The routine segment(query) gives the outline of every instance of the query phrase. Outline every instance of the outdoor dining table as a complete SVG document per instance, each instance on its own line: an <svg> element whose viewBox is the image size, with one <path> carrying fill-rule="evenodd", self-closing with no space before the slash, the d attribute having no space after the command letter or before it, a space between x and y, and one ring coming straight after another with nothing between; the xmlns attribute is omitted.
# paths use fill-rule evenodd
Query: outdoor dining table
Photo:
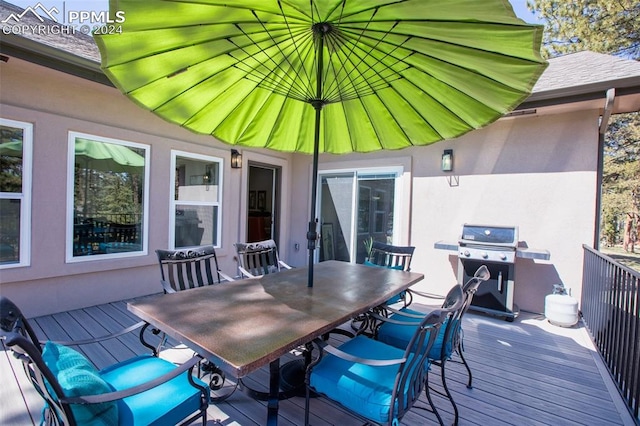
<svg viewBox="0 0 640 426"><path fill-rule="evenodd" d="M239 379L268 364L270 372L267 424L277 425L278 399L280 388L279 360L281 356L345 323L350 319L380 304L424 278L423 274L327 260L315 266L315 283L313 287L307 287L307 268L296 268L256 278L245 279L168 294L159 294L138 299L128 304L128 309L143 320L186 345L204 357L219 360Z"/></svg>

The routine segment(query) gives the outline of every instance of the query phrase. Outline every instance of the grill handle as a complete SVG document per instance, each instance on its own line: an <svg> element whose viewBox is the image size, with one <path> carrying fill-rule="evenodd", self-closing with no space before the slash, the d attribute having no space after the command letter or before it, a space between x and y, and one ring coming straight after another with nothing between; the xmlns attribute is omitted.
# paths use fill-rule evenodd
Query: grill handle
<svg viewBox="0 0 640 426"><path fill-rule="evenodd" d="M497 283L498 291L501 292L502 292L502 285L503 281L502 272L500 271L498 272Z"/></svg>

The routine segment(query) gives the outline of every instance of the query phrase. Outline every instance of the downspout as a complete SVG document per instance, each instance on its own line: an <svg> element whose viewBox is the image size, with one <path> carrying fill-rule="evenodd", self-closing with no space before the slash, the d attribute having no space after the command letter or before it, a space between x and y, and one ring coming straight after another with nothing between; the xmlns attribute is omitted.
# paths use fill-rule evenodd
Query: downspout
<svg viewBox="0 0 640 426"><path fill-rule="evenodd" d="M595 250L599 250L600 240L600 231L602 200L602 186L603 180L604 154L605 136L613 109L615 97L615 88L611 88L607 90L604 110L600 122L598 140L597 176L596 205L593 247Z"/></svg>

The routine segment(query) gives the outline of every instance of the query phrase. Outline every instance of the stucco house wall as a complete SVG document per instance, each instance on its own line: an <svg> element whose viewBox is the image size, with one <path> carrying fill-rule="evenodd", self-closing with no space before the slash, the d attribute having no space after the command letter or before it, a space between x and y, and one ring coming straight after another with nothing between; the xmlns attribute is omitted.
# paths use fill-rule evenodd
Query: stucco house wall
<svg viewBox="0 0 640 426"><path fill-rule="evenodd" d="M579 301L582 276L582 244L593 245L594 230L599 110L593 109L560 113L544 114L502 119L489 126L454 140L440 142L431 146L349 156L322 155L320 162L320 170L345 168L355 166L402 165L409 178L409 200L404 200L411 224L402 232L401 242L417 246L411 269L425 274L425 278L415 288L443 295L457 280L457 253L433 248L437 241L457 242L464 223L519 226L521 243L531 248L548 250L552 255L549 261L518 258L515 267L515 303L523 310L542 312L544 308L544 296L552 291L552 284L563 283ZM442 172L439 167L443 149L453 149L455 166L452 173ZM309 180L296 178L293 192L295 198L302 199L309 188ZM310 164L301 166L303 158L296 158L295 176L308 176ZM303 217L292 229L294 236L296 230L303 229L308 217ZM293 262L303 263L305 253L301 253Z"/></svg>
<svg viewBox="0 0 640 426"><path fill-rule="evenodd" d="M246 237L247 162L273 164L282 169L280 256L293 266L307 265L306 232L310 208L311 157L264 150L241 149L245 167L239 170L229 168L230 147L207 136L197 135L162 120L132 103L116 89L10 56L9 61L0 63L0 117L34 123L31 266L0 269L0 293L14 299L30 317L160 292L159 275L154 249L168 247L170 168L171 149L223 158L223 176L222 245L217 251L221 267L227 274L236 274L233 243ZM458 138L423 147L349 156L321 155L320 170L394 165L402 168L401 214L397 220L400 243L418 247L411 268L426 275L417 288L442 295L456 282L457 259L455 253L434 249L434 243L441 240L457 242L463 222L519 226L521 242L529 247L550 250L550 261L519 259L516 264L515 302L524 310L542 312L544 299L555 283L564 283L579 300L582 275L582 244L593 245L597 185L598 127L605 101L605 90L594 99L571 101L558 105L552 100L519 116L502 118L491 125ZM141 256L66 264L64 253L66 210L67 143L69 130L151 145L148 253ZM454 172L447 173L440 171L440 157L444 148L454 150Z"/></svg>
<svg viewBox="0 0 640 426"><path fill-rule="evenodd" d="M0 114L3 118L34 123L32 203L31 266L0 269L0 293L11 298L22 307L26 315L40 315L160 292L160 275L154 250L168 247L169 218L170 162L172 149L219 157L224 160L222 246L217 252L221 268L234 276L236 271L234 243L240 240L241 221L239 217L243 171L229 168L230 147L205 136L198 135L164 121L135 105L116 89L56 71L12 57L0 70ZM67 152L69 130L150 145L149 251L146 255L133 257L73 263L65 263ZM253 156L282 166L283 180L289 181L289 154L272 152ZM284 227L282 237L288 239L288 230Z"/></svg>

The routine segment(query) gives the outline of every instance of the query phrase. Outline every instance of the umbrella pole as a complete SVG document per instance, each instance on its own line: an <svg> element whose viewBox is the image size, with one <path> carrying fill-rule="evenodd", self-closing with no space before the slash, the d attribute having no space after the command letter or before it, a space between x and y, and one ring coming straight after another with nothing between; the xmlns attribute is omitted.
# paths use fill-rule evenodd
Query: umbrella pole
<svg viewBox="0 0 640 426"><path fill-rule="evenodd" d="M319 138L321 113L322 105L314 105L315 111L315 119L314 152L313 156L312 177L311 210L310 221L309 221L307 237L308 241L309 256L308 267L308 287L313 287L313 278L314 252L317 239L317 229L316 206L317 195L318 177Z"/></svg>
<svg viewBox="0 0 640 426"><path fill-rule="evenodd" d="M308 287L313 287L313 279L314 251L318 235L317 230L316 205L318 178L317 179L320 136L321 113L324 102L322 98L323 78L323 55L324 51L323 47L325 34L331 31L331 26L327 23L317 23L313 25L313 31L317 39L317 63L316 98L311 103L315 110L314 147L312 175L311 212L307 235L309 255L308 268Z"/></svg>

